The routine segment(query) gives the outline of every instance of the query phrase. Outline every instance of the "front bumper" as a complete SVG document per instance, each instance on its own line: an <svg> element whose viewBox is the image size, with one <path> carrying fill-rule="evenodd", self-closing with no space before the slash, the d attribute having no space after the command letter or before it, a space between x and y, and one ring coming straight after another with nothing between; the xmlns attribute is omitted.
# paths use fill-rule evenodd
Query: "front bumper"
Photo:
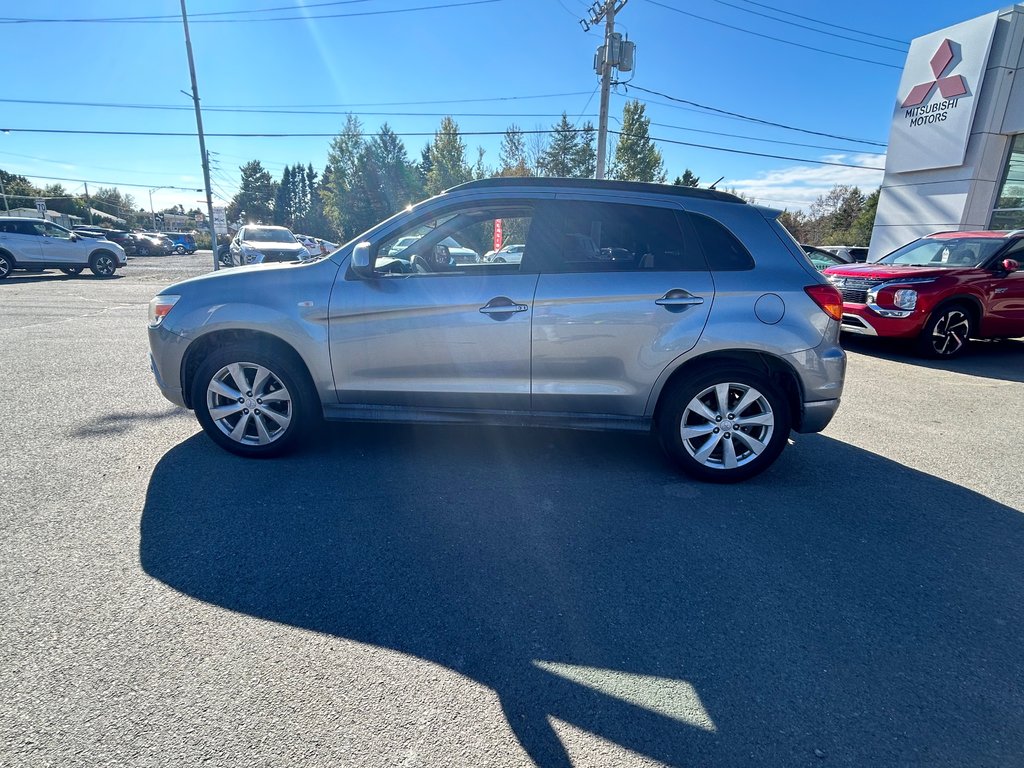
<svg viewBox="0 0 1024 768"><path fill-rule="evenodd" d="M148 328L150 347L150 367L157 385L165 398L178 406L187 407L181 382L182 362L188 343L187 339L160 326L156 328Z"/></svg>
<svg viewBox="0 0 1024 768"><path fill-rule="evenodd" d="M919 311L914 311L906 318L884 317L874 311L866 304L844 303L841 330L850 333L871 336L894 338L913 338L919 335L922 329L926 315Z"/></svg>

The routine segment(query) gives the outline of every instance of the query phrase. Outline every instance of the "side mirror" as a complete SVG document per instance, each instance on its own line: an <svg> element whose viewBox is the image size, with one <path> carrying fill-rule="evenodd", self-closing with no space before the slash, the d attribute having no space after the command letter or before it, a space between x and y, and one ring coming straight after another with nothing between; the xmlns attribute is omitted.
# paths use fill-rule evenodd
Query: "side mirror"
<svg viewBox="0 0 1024 768"><path fill-rule="evenodd" d="M1020 269L1020 265L1019 262L1013 259L1004 259L1002 262L1002 266L1004 270L1008 273L1016 271Z"/></svg>
<svg viewBox="0 0 1024 768"><path fill-rule="evenodd" d="M80 238L80 236L76 233L72 233L70 237L70 241L77 242Z"/></svg>
<svg viewBox="0 0 1024 768"><path fill-rule="evenodd" d="M357 244L353 251L351 259L351 270L358 276L364 279L369 279L373 277L373 270L370 259L370 255L371 243L365 241Z"/></svg>

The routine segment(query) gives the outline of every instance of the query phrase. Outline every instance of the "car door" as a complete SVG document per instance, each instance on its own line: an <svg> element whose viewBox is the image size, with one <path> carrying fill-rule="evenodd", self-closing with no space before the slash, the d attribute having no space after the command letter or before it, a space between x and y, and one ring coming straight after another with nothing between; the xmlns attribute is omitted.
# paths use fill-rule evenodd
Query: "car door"
<svg viewBox="0 0 1024 768"><path fill-rule="evenodd" d="M560 195L528 248L544 253L534 306L532 357L532 405L534 412L614 415L641 418L656 381L670 363L698 343L714 297L714 285L700 249L686 233L682 209L669 203L637 203L636 198L615 199Z"/></svg>
<svg viewBox="0 0 1024 768"><path fill-rule="evenodd" d="M986 310L982 330L986 335L1015 337L1024 335L1024 269L1007 272L1001 269L1002 262L1007 258L1024 264L1024 238L1006 251L995 258L989 266L980 284L986 297Z"/></svg>
<svg viewBox="0 0 1024 768"><path fill-rule="evenodd" d="M41 250L39 246L41 238L33 225L32 220L26 219L22 220L8 219L0 222L0 247L12 254L16 263L23 265L34 263L39 261L41 257Z"/></svg>
<svg viewBox="0 0 1024 768"><path fill-rule="evenodd" d="M40 234L41 260L46 263L80 265L87 264L89 248L89 241L80 241L78 236L70 231L49 222L34 222L34 226Z"/></svg>
<svg viewBox="0 0 1024 768"><path fill-rule="evenodd" d="M528 231L534 205L522 202L510 204L476 202L450 207L395 227L372 243L373 277L360 277L342 269L332 293L329 322L331 360L339 403L451 409L528 411L530 399L530 327L537 276L516 264L456 263L442 242L447 236L478 251L492 238L494 220Z"/></svg>

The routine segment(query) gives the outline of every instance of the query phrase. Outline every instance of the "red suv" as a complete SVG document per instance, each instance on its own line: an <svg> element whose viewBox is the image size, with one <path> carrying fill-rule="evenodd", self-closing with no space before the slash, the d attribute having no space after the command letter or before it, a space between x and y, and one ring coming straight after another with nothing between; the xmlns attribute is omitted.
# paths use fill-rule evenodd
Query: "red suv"
<svg viewBox="0 0 1024 768"><path fill-rule="evenodd" d="M1009 231L938 232L905 245L874 263L836 266L825 269L824 274L843 295L842 331L873 336L916 339L920 353L931 357L952 358L964 351L969 338L1006 338L1024 336L1024 274L1018 261L1024 253L1024 230Z"/></svg>

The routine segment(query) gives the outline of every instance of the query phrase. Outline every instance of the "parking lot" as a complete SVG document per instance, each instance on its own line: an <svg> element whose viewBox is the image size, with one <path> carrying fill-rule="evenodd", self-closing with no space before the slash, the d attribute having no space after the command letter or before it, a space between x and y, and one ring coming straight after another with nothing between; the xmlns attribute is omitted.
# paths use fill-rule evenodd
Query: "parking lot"
<svg viewBox="0 0 1024 768"><path fill-rule="evenodd" d="M0 765L292 765L369 766L1012 765L1024 754L1024 515L1022 459L1024 340L978 344L961 360L933 365L897 347L852 338L846 392L837 418L821 435L798 435L773 468L749 482L727 487L701 484L678 475L647 436L535 430L333 424L303 452L280 460L247 462L212 446L192 416L162 399L149 373L145 324L148 300L166 283L210 270L211 253L134 259L112 279L19 273L0 283L0 390L2 394L0 620Z"/></svg>

